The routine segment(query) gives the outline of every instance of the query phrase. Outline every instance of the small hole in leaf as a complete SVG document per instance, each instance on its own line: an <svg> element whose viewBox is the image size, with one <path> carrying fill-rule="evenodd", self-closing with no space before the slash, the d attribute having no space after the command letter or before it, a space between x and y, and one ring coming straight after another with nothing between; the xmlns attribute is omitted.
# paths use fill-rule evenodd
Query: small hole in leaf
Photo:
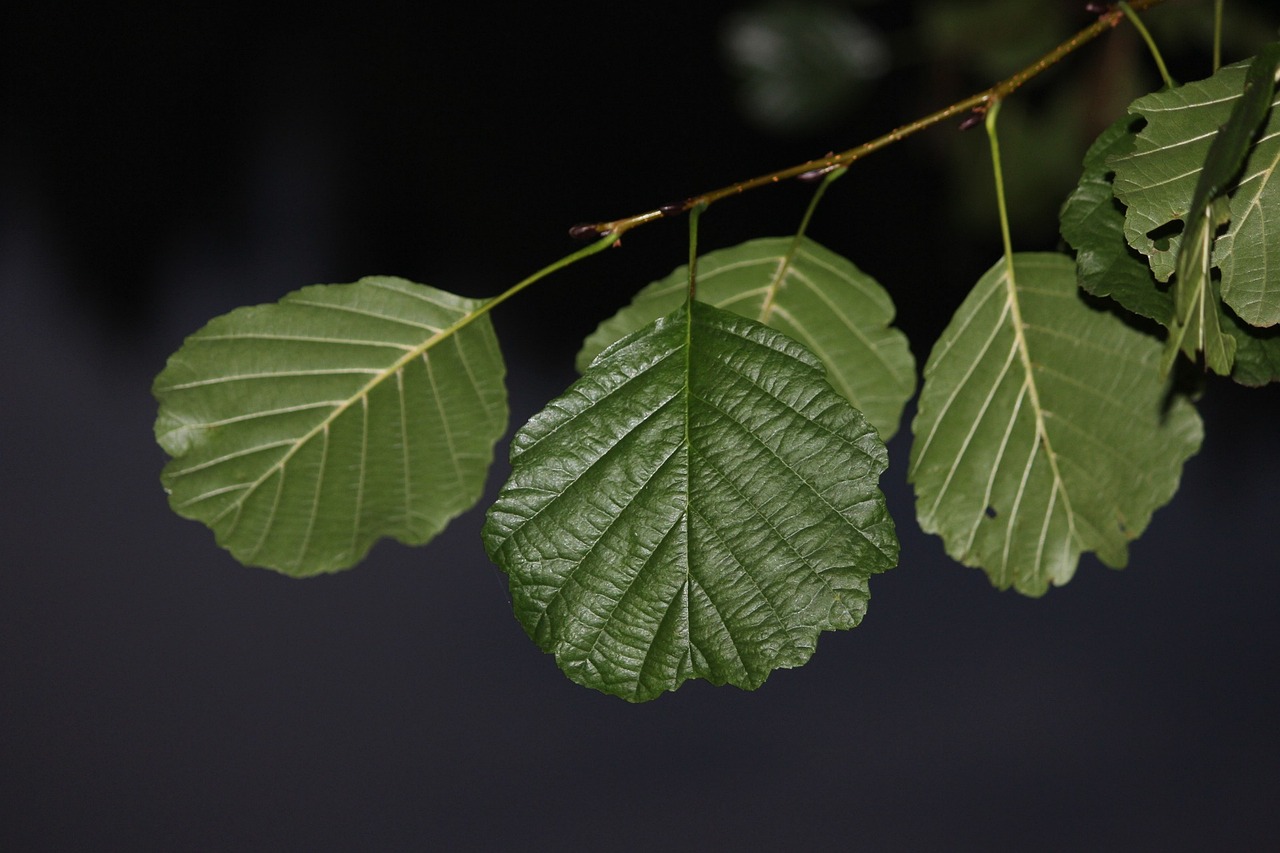
<svg viewBox="0 0 1280 853"><path fill-rule="evenodd" d="M1146 236L1152 241L1155 249L1159 251L1169 251L1172 238L1181 235L1184 229L1184 222L1175 219L1147 232Z"/></svg>
<svg viewBox="0 0 1280 853"><path fill-rule="evenodd" d="M990 506L986 506L985 513L986 517L991 518L997 518L997 512L994 507Z"/></svg>

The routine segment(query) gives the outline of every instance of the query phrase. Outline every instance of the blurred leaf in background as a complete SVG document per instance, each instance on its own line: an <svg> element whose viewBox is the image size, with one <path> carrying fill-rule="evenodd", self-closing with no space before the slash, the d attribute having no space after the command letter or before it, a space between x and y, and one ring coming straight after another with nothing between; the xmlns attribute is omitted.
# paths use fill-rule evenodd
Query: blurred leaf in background
<svg viewBox="0 0 1280 853"><path fill-rule="evenodd" d="M823 129L854 110L868 91L889 70L890 54L887 40L878 29L848 8L848 4L813 2L774 2L754 5L724 19L721 32L721 45L726 67L738 81L738 103L745 118L760 129L781 135L794 135Z"/></svg>

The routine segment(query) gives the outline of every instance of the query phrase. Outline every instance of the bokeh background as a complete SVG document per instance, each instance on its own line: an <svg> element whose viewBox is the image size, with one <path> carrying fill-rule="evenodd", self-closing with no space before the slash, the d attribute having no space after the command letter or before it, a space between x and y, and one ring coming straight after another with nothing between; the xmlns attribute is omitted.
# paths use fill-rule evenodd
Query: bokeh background
<svg viewBox="0 0 1280 853"><path fill-rule="evenodd" d="M202 527L171 514L159 484L150 381L182 339L216 314L309 284L394 273L470 296L490 296L575 247L565 234L572 223L626 215L859 143L995 82L1090 21L1078 2L580 3L98 4L12 0L0 14L0 849L13 850L811 849L1272 850L1280 843L1280 575L1275 547L1280 494L1276 392L1210 382L1202 398L1206 443L1120 573L1085 557L1074 581L1036 601L997 591L916 529L905 469L909 436L895 437L883 484L902 537L901 567L873 580L873 604L859 630L824 636L810 665L777 673L756 693L695 683L639 707L570 684L513 620L503 575L483 555L478 507L421 550L383 542L357 570L302 582L236 564ZM832 188L809 232L887 285L921 365L950 313L1000 252L984 138L948 124L873 156ZM1016 245L1025 250L1056 248L1055 217L1092 135L1159 80L1132 29L1123 26L1037 80L1001 111ZM622 247L560 273L496 313L508 365L514 429L569 383L579 341L641 286L684 262L685 224L677 220L631 232ZM794 231L811 189L784 184L717 205L703 219L704 248ZM1146 16L1180 80L1206 76L1212 3L1175 2ZM1280 24L1269 0L1228 2L1227 60L1249 56Z"/></svg>

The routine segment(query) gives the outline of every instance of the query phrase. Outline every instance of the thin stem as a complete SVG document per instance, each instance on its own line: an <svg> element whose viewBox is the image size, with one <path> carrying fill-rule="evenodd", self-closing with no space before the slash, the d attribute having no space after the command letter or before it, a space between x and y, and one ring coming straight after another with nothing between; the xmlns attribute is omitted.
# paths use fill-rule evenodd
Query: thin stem
<svg viewBox="0 0 1280 853"><path fill-rule="evenodd" d="M990 106L985 117L985 127L988 137L992 161L996 197L1006 263L1012 276L1012 258L1013 254L1010 228L1009 223L996 125L1001 101L994 101Z"/></svg>
<svg viewBox="0 0 1280 853"><path fill-rule="evenodd" d="M1150 33L1130 4L1124 0L1120 0L1118 6L1140 34L1144 40L1157 66L1166 88L1173 89L1176 84L1169 72L1161 54Z"/></svg>
<svg viewBox="0 0 1280 853"><path fill-rule="evenodd" d="M1093 24L1081 30L1030 65L991 87L856 147L743 181L652 210L615 220L577 225L570 229L571 237L586 238L601 235L619 236L632 228L689 211L698 205L705 205L764 186L807 175L845 167L867 155L934 125L967 112L984 114L990 103L1007 97L1027 82L1081 47L1117 25L1124 14L1118 8L1102 12ZM1135 10L1144 10L1161 4L1165 0L1134 0L1128 5Z"/></svg>
<svg viewBox="0 0 1280 853"><path fill-rule="evenodd" d="M814 213L820 201L830 184L847 172L847 167L840 167L826 172L821 182L815 191L805 211L795 236L795 242L798 243L803 237Z"/></svg>
<svg viewBox="0 0 1280 853"><path fill-rule="evenodd" d="M1214 9L1214 29L1212 67L1215 73L1220 68L1221 60L1221 53L1222 31L1224 4L1226 0L1215 0Z"/></svg>
<svg viewBox="0 0 1280 853"><path fill-rule="evenodd" d="M689 250L688 273L688 291L687 300L691 303L696 298L696 279L698 227L702 212L706 209L706 205L702 204L695 207L691 210L689 220Z"/></svg>
<svg viewBox="0 0 1280 853"><path fill-rule="evenodd" d="M821 183L815 191L807 207L796 232L792 239L786 254L776 270L768 287L757 318L768 325L774 308L774 301L790 270L804 238L805 233L812 217L827 188L847 171L846 167L826 171Z"/></svg>
<svg viewBox="0 0 1280 853"><path fill-rule="evenodd" d="M1023 371L1022 392L1026 394L1034 420L1039 454L1047 461L1052 475L1054 498L1061 496L1068 521L1068 536L1075 537L1075 523L1069 495L1063 486L1063 479L1046 421L1046 412L1039 393L1039 387L1027 337L1028 326L1024 318L1015 267L1003 180L997 130L996 131L1000 101L993 102L985 117L985 126L989 141L1004 250L1006 303L1008 324Z"/></svg>
<svg viewBox="0 0 1280 853"><path fill-rule="evenodd" d="M578 261L604 250L615 244L617 240L615 235L606 235L599 240L572 253L535 272L502 293L486 301L455 326L459 328L486 314L496 307L543 278Z"/></svg>

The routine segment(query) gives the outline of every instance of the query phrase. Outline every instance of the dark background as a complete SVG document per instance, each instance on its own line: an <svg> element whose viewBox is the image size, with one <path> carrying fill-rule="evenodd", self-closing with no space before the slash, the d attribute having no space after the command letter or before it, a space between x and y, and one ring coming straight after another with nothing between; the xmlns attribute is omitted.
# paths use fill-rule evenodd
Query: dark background
<svg viewBox="0 0 1280 853"><path fill-rule="evenodd" d="M993 82L989 44L953 37L948 53L922 48L928 3L854 3L894 44L894 64L878 86L817 126L785 133L745 119L719 45L728 17L748 3L429 4L375 1L319 6L7 3L0 22L0 666L0 849L13 850L702 849L1275 849L1280 840L1277 518L1276 393L1211 382L1203 400L1207 442L1186 467L1181 491L1132 549L1129 569L1113 573L1086 556L1074 581L1037 601L998 591L917 530L904 474L908 436L895 438L883 484L903 538L901 566L873 581L873 605L859 630L824 636L810 665L777 673L756 693L695 683L638 707L568 683L514 622L501 573L483 555L478 508L422 550L383 542L357 570L304 582L237 565L202 527L171 514L160 487L149 383L184 337L216 314L312 283L394 273L471 296L490 296L572 249L568 225L642 210L861 142ZM830 193L809 233L879 278L893 294L920 363L955 305L1000 252L994 215L967 180L988 181L985 140L949 124L859 164ZM685 260L684 221L640 228L617 249L561 273L497 312L507 362L515 426L570 383L577 342L642 286ZM1081 94L1093 129L1111 120L1115 91L1157 85L1131 31L1118 29L1027 89L1025 125L1047 122L1056 86ZM706 248L793 231L810 190L788 184L720 204L703 217ZM1014 239L1022 249L1054 249L1055 162L1043 144L1024 146L1020 169L1039 177L1048 212L1014 205ZM1208 71L1202 43L1172 38L1175 74L1190 80ZM1075 3L1039 3L1059 39L1089 21ZM1073 174L1089 133L1061 143ZM1204 30L1210 3L1192 6ZM1265 8L1233 1L1227 14Z"/></svg>

